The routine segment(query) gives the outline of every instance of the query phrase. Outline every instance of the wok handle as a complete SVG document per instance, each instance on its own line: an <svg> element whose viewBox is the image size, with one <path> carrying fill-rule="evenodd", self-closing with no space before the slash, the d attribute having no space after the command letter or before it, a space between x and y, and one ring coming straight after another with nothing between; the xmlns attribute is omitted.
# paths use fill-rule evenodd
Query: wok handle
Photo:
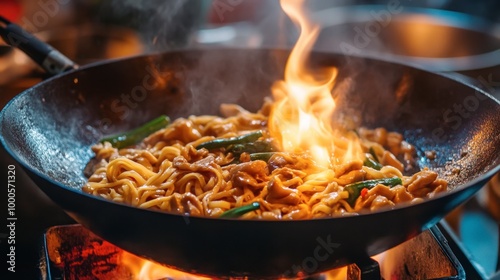
<svg viewBox="0 0 500 280"><path fill-rule="evenodd" d="M26 54L51 75L56 75L72 69L77 69L78 65L49 45L43 42L28 32L18 25L13 23L1 16L0 17L0 35L8 45L18 48Z"/></svg>

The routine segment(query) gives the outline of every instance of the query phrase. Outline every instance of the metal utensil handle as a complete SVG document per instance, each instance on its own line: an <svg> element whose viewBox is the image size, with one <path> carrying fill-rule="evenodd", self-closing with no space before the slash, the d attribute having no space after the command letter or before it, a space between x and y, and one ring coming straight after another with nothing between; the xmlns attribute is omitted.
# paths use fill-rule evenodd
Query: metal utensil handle
<svg viewBox="0 0 500 280"><path fill-rule="evenodd" d="M17 48L24 52L51 75L56 75L72 69L77 69L78 65L49 45L41 41L18 25L13 23L1 16L0 17L0 35L7 44Z"/></svg>

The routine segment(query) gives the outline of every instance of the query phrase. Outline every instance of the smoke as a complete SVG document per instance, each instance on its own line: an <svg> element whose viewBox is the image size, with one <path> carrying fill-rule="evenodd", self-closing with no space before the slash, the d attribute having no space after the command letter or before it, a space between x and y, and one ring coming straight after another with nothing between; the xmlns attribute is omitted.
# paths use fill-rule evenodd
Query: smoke
<svg viewBox="0 0 500 280"><path fill-rule="evenodd" d="M171 0L167 1L161 0L112 0L110 1L105 1L100 8L100 17L109 23L123 25L136 29L142 38L147 50L154 51L160 51L175 48L183 47L187 45L192 34L199 24L204 21L203 7L204 1L196 0Z"/></svg>

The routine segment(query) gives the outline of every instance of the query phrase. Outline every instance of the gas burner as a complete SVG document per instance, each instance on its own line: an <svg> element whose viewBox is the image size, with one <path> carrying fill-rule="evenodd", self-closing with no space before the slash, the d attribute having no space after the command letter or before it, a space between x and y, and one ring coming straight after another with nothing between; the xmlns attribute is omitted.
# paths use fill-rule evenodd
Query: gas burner
<svg viewBox="0 0 500 280"><path fill-rule="evenodd" d="M146 260L125 251L96 236L81 225L54 226L47 230L43 238L42 254L40 263L42 279L185 279L209 279L204 277L178 271ZM306 279L364 279L466 279L466 274L462 265L458 260L438 226L437 226L398 246L371 258L362 258L355 264L322 273Z"/></svg>

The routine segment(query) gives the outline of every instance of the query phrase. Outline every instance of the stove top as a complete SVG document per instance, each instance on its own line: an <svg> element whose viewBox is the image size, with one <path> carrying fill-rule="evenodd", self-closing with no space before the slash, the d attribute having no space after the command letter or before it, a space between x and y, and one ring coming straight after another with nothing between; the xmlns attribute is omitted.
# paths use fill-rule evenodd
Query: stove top
<svg viewBox="0 0 500 280"><path fill-rule="evenodd" d="M43 236L41 251L40 273L42 279L52 280L59 279L211 279L205 277L189 274L148 261L125 251L96 236L80 225L68 225L49 228ZM472 279L477 276L477 272L465 270L461 260L453 251L450 242L442 232L444 225L441 224L400 245L370 259L362 259L355 264L322 273L306 279L452 279ZM466 269L471 269L466 262Z"/></svg>

